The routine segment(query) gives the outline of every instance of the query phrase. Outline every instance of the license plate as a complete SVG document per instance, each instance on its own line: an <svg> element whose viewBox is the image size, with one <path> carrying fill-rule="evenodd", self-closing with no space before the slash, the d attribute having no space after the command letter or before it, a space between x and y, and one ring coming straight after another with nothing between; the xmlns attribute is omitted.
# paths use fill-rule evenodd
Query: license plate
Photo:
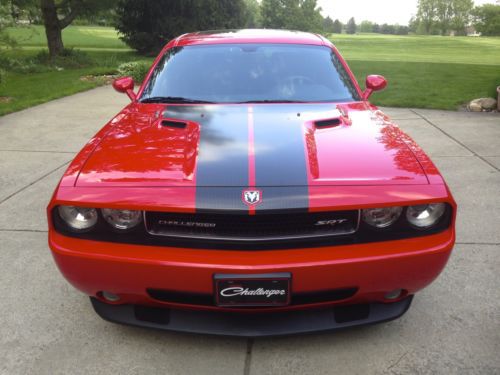
<svg viewBox="0 0 500 375"><path fill-rule="evenodd" d="M290 304L290 286L291 274L287 273L279 273L275 274L253 275L228 275L220 274L214 276L215 286L215 298L217 306L230 307L234 307L243 306L247 307L268 306L284 306Z"/></svg>

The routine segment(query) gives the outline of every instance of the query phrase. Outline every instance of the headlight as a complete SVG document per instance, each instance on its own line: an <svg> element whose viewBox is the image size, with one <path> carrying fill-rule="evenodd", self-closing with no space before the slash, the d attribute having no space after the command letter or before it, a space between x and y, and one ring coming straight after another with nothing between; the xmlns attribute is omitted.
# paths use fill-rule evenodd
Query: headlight
<svg viewBox="0 0 500 375"><path fill-rule="evenodd" d="M133 228L140 224L142 220L142 211L128 210L105 209L101 209L102 214L105 220L114 228L120 230L128 230Z"/></svg>
<svg viewBox="0 0 500 375"><path fill-rule="evenodd" d="M436 203L434 204L425 204L421 205L409 206L406 213L406 217L409 223L415 227L422 229L425 229L431 227L436 224L443 215L446 207L444 203Z"/></svg>
<svg viewBox="0 0 500 375"><path fill-rule="evenodd" d="M70 230L77 232L83 232L87 231L91 229L95 226L98 220L98 215L97 210L93 208L89 208L73 206L58 206L58 213L62 220L66 223Z"/></svg>
<svg viewBox="0 0 500 375"><path fill-rule="evenodd" d="M402 207L386 207L384 208L364 209L362 212L363 221L372 226L380 229L388 227L397 221L401 214L403 209Z"/></svg>

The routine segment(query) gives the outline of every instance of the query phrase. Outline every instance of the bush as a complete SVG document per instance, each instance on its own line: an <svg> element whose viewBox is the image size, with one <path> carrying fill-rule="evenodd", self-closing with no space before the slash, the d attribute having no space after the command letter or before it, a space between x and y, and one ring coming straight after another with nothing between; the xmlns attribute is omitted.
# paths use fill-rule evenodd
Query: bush
<svg viewBox="0 0 500 375"><path fill-rule="evenodd" d="M116 10L117 16L117 29L122 35L121 39L140 53L148 55L156 55L167 41L183 33L201 30L228 29L242 27L245 22L244 16L245 6L243 0L119 0Z"/></svg>
<svg viewBox="0 0 500 375"><path fill-rule="evenodd" d="M3 69L4 71L8 71L25 74L32 73L47 71L47 68L37 65L33 60L24 58L16 58L8 56L0 56L0 69Z"/></svg>
<svg viewBox="0 0 500 375"><path fill-rule="evenodd" d="M69 69L89 67L95 65L95 64L91 57L83 51L70 48L62 50L64 51L61 54L53 59L51 59L49 54L47 50L43 50L36 55L34 61L35 64L39 64L53 66L61 68L65 68Z"/></svg>
<svg viewBox="0 0 500 375"><path fill-rule="evenodd" d="M138 83L142 82L145 78L149 70L150 65L144 62L137 61L135 62L129 62L121 64L118 68L118 72L119 76L130 76Z"/></svg>
<svg viewBox="0 0 500 375"><path fill-rule="evenodd" d="M89 67L95 65L94 61L85 53L78 50L66 49L61 56L59 56L52 60L49 55L48 51L44 50L31 57L14 57L7 55L0 55L0 69L7 71L24 74L45 72L56 69L69 69Z"/></svg>

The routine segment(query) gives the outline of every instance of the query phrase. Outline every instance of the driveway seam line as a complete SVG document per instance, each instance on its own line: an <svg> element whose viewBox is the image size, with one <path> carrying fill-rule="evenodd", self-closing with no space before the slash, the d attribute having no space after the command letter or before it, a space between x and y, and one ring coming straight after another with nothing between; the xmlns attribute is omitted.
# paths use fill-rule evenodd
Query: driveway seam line
<svg viewBox="0 0 500 375"><path fill-rule="evenodd" d="M387 370L391 370L391 373L392 371L393 373L392 368L398 365L401 361L409 352L410 351L406 351L403 355L400 356L398 360L388 367Z"/></svg>
<svg viewBox="0 0 500 375"><path fill-rule="evenodd" d="M471 149L460 141L455 138L429 120L428 118L423 115L420 115L426 122L454 141L461 146L483 161L484 162L497 171L500 172L500 169L491 163L486 159ZM414 113L416 113L413 109L409 109Z"/></svg>
<svg viewBox="0 0 500 375"><path fill-rule="evenodd" d="M251 365L252 353L253 349L254 339L251 338L247 340L246 354L245 357L243 375L249 375L250 373Z"/></svg>
<svg viewBox="0 0 500 375"><path fill-rule="evenodd" d="M0 201L0 205L2 204L11 198L23 191L35 184L64 166L71 162L71 160L70 160L59 166L32 182L13 193L8 196Z"/></svg>

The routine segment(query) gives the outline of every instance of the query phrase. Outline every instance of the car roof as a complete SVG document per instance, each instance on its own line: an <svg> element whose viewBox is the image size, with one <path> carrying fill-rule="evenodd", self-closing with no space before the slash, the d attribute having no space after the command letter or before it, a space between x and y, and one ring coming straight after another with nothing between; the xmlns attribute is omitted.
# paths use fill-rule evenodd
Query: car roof
<svg viewBox="0 0 500 375"><path fill-rule="evenodd" d="M227 30L207 31L190 33L182 35L170 42L166 47L194 45L222 44L237 43L275 43L298 44L320 45L325 46L331 46L331 43L325 38L319 35L305 32L285 30L257 29L242 29L240 30Z"/></svg>

